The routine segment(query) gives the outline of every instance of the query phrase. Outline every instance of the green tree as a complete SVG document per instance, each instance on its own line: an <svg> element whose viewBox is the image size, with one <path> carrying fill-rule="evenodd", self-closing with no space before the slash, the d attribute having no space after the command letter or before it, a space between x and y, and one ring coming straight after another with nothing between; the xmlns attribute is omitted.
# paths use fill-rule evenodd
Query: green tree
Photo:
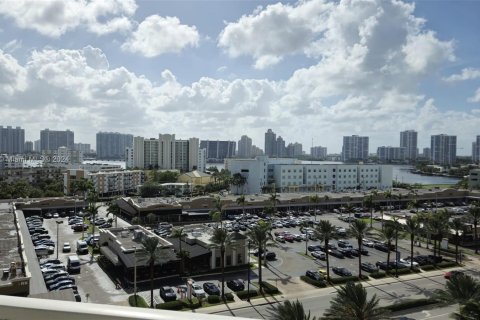
<svg viewBox="0 0 480 320"><path fill-rule="evenodd" d="M157 217L154 213L150 212L151 213L148 213L146 217L149 224L152 225L153 225L157 218Z"/></svg>
<svg viewBox="0 0 480 320"><path fill-rule="evenodd" d="M242 206L242 209L243 219L247 218L245 216L245 207L246 199L244 194L241 194L236 200L236 202L237 204Z"/></svg>
<svg viewBox="0 0 480 320"><path fill-rule="evenodd" d="M227 231L227 230L222 227L217 226L213 231L213 233L210 239L213 247L220 249L220 253L221 275L221 292L222 298L224 298L225 280L225 261L224 261L226 249L227 247L232 246L233 242L231 235Z"/></svg>
<svg viewBox="0 0 480 320"><path fill-rule="evenodd" d="M445 289L439 289L435 291L434 298L438 299L446 304L455 303L464 304L470 301L479 301L480 297L480 285L479 281L469 275L460 274L453 276L447 281L445 285Z"/></svg>
<svg viewBox="0 0 480 320"><path fill-rule="evenodd" d="M120 208L117 203L117 199L112 199L108 204L108 206L106 216L108 217L110 214L114 216L115 226L116 228L117 226L117 218L120 212Z"/></svg>
<svg viewBox="0 0 480 320"><path fill-rule="evenodd" d="M480 302L476 301L469 301L462 305L460 307L459 313L455 313L451 315L452 318L458 320L476 320L480 319Z"/></svg>
<svg viewBox="0 0 480 320"><path fill-rule="evenodd" d="M332 225L330 221L326 220L320 220L318 225L316 227L314 232L316 237L322 241L323 243L324 241L326 259L327 271L327 278L329 281L330 277L329 256L328 249L329 241L337 238L337 234L336 231L335 226Z"/></svg>
<svg viewBox="0 0 480 320"><path fill-rule="evenodd" d="M172 232L170 236L170 237L179 239L179 253L176 255L181 258L180 271L181 274L183 274L185 270L185 264L183 252L182 248L182 244L183 238L184 238L188 235L187 234L182 226L178 228L173 228Z"/></svg>
<svg viewBox="0 0 480 320"><path fill-rule="evenodd" d="M256 226L246 232L246 236L250 241L253 248L258 250L258 266L259 288L261 293L263 293L262 263L263 256L266 251L268 246L274 246L273 238L270 232L271 230L271 222L260 221Z"/></svg>
<svg viewBox="0 0 480 320"><path fill-rule="evenodd" d="M463 221L459 218L454 218L450 223L450 228L455 231L455 255L457 265L458 263L458 249L460 236L460 232L464 232L465 230L465 226Z"/></svg>
<svg viewBox="0 0 480 320"><path fill-rule="evenodd" d="M362 261L362 254L361 254L363 242L361 241L367 236L367 232L371 229L365 221L360 219L357 219L351 223L349 228L348 231L349 236L352 237L356 239L359 251L358 257L359 263L358 267L359 273L359 278L363 277L362 276L362 271L361 267Z"/></svg>
<svg viewBox="0 0 480 320"><path fill-rule="evenodd" d="M374 201L374 196L371 194L370 194L363 198L363 205L369 209L370 213L370 227L373 227L373 216L374 204L373 199Z"/></svg>
<svg viewBox="0 0 480 320"><path fill-rule="evenodd" d="M380 236L386 243L388 248L387 257L387 270L389 270L390 262L391 246L392 242L395 237L395 227L391 224L386 224L384 228L380 234Z"/></svg>
<svg viewBox="0 0 480 320"><path fill-rule="evenodd" d="M235 173L232 177L231 181L232 185L236 187L236 192L238 193L240 188L244 189L243 188L243 186L246 184L247 180L241 173ZM243 194L243 191L242 192Z"/></svg>
<svg viewBox="0 0 480 320"><path fill-rule="evenodd" d="M320 319L325 320L343 320L352 319L359 320L373 320L388 319L388 312L386 309L379 307L379 300L375 294L371 299L368 299L366 290L361 283L355 284L353 282L349 282L345 285L340 287L335 297L331 301L330 307L325 311L324 316Z"/></svg>
<svg viewBox="0 0 480 320"><path fill-rule="evenodd" d="M316 194L309 197L309 201L312 203L314 203L314 209L315 222L317 219L317 206L320 201L320 197Z"/></svg>
<svg viewBox="0 0 480 320"><path fill-rule="evenodd" d="M303 304L297 300L294 302L289 301L291 300L287 300L282 303L276 305L272 305L267 309L269 313L268 319L273 320L316 320L316 317L311 318L310 312L306 313L304 309Z"/></svg>
<svg viewBox="0 0 480 320"><path fill-rule="evenodd" d="M277 212L276 208L279 196L278 195L274 189L274 192L270 194L269 199L271 205L273 209L273 213L275 216Z"/></svg>
<svg viewBox="0 0 480 320"><path fill-rule="evenodd" d="M220 223L221 226L223 226L223 213L222 215L223 210L223 206L221 198L218 195L214 200L214 209L209 212L209 214L213 221Z"/></svg>
<svg viewBox="0 0 480 320"><path fill-rule="evenodd" d="M308 231L310 226L307 221L302 221L299 226L300 226L300 232L306 231L305 232L306 237L305 240L305 255L309 256L308 255L308 250L309 234L307 233L307 229Z"/></svg>
<svg viewBox="0 0 480 320"><path fill-rule="evenodd" d="M418 217L412 217L406 220L405 231L409 234L410 238L410 258L411 256L410 263L410 269L413 270L413 263L414 247L414 243L415 237L418 233L420 229L420 224L417 218Z"/></svg>

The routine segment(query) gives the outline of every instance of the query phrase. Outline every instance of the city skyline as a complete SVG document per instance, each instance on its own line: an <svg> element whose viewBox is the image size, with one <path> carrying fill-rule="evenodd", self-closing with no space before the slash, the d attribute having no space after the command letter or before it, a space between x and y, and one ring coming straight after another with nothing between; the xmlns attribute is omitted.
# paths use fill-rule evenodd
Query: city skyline
<svg viewBox="0 0 480 320"><path fill-rule="evenodd" d="M270 128L286 141L302 143L304 151L319 145L327 147L330 153L340 153L343 136L360 135L369 137L371 154L380 146L397 146L398 131L417 130L419 150L430 146L430 136L444 134L457 136L458 155L470 155L480 121L480 71L478 21L479 2L383 1L284 1L276 3L261 1L109 1L104 7L92 2L52 2L5 2L0 5L0 69L4 77L0 82L0 117L5 121L2 126L23 127L26 141L39 140L38 132L45 128L75 131L75 141L95 145L95 131L116 131L137 136L155 136L159 133L171 133L183 139L194 136L204 140L222 140L237 141L246 133L256 146L263 146L264 131Z"/></svg>

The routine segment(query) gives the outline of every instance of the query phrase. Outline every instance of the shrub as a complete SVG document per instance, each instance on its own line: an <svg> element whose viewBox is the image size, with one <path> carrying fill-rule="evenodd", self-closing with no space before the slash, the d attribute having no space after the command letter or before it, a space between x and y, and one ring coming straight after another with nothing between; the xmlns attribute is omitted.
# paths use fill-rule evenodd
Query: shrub
<svg viewBox="0 0 480 320"><path fill-rule="evenodd" d="M437 303L437 301L433 299L421 298L422 299L409 300L387 306L385 308L393 312L399 311L403 310L417 307L424 306Z"/></svg>
<svg viewBox="0 0 480 320"><path fill-rule="evenodd" d="M370 277L375 278L373 279L378 279L383 278L387 275L386 274L384 271L378 271L370 273Z"/></svg>
<svg viewBox="0 0 480 320"><path fill-rule="evenodd" d="M349 276L349 277L331 278L330 277L330 282L333 284L343 284L349 282L354 282L359 280L358 276Z"/></svg>
<svg viewBox="0 0 480 320"><path fill-rule="evenodd" d="M280 292L277 287L265 281L262 281L262 285L264 293L269 294L276 294L280 293Z"/></svg>
<svg viewBox="0 0 480 320"><path fill-rule="evenodd" d="M230 292L226 293L225 292L225 296L224 294L226 300L229 301L234 301L234 297L232 293Z"/></svg>
<svg viewBox="0 0 480 320"><path fill-rule="evenodd" d="M425 266L421 266L421 269L425 271L430 271L435 269L435 266L431 265L423 265Z"/></svg>
<svg viewBox="0 0 480 320"><path fill-rule="evenodd" d="M321 280L320 281L312 279L304 275L300 277L300 279L307 283L308 283L317 287L323 288L328 286L327 285L325 281Z"/></svg>
<svg viewBox="0 0 480 320"><path fill-rule="evenodd" d="M258 296L258 291L251 288L249 293L247 290L245 290L237 292L236 293L239 299L244 300L248 298L249 295L250 297L251 298L257 296Z"/></svg>
<svg viewBox="0 0 480 320"><path fill-rule="evenodd" d="M129 303L130 306L135 307L147 308L149 307L144 298L138 295L137 295L135 300L135 295L131 295L128 299Z"/></svg>
<svg viewBox="0 0 480 320"><path fill-rule="evenodd" d="M207 299L207 300L209 304L213 304L220 303L221 301L220 296L216 295L209 295Z"/></svg>
<svg viewBox="0 0 480 320"><path fill-rule="evenodd" d="M157 309L174 310L179 310L183 309L184 305L184 303L180 300L174 300L176 301L171 301L158 304L156 306Z"/></svg>
<svg viewBox="0 0 480 320"><path fill-rule="evenodd" d="M411 272L412 271L408 268L404 268L402 269L398 269L396 273L395 269L388 271L388 274L392 276L395 276L396 274L401 275L410 274Z"/></svg>
<svg viewBox="0 0 480 320"><path fill-rule="evenodd" d="M456 262L452 261L444 261L437 264L438 269L439 268L444 268L455 267L457 266Z"/></svg>

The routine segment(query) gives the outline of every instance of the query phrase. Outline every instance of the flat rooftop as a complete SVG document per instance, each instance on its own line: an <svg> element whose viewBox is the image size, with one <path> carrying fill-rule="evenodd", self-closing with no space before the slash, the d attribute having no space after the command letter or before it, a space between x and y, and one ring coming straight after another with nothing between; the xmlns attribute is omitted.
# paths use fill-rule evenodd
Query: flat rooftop
<svg viewBox="0 0 480 320"><path fill-rule="evenodd" d="M12 262L19 266L17 270L21 270L21 258L18 249L20 244L19 243L17 231L14 220L14 214L10 204L0 203L0 273L1 271L0 285L3 284L8 283L13 279L19 276L23 276L20 272L11 273L13 272L4 273L4 270L10 270Z"/></svg>
<svg viewBox="0 0 480 320"><path fill-rule="evenodd" d="M139 250L142 246L141 241L143 236L151 236L155 237L159 239L159 244L163 247L172 247L172 243L163 238L158 236L152 232L140 226L133 225L127 228L109 228L108 231L112 233L116 238L116 239L121 245L124 250L131 250L133 251L135 247Z"/></svg>

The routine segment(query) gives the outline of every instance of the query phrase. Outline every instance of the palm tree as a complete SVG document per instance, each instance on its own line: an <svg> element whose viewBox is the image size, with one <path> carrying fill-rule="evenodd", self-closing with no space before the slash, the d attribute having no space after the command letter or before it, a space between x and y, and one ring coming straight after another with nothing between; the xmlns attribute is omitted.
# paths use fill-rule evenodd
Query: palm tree
<svg viewBox="0 0 480 320"><path fill-rule="evenodd" d="M285 301L275 306L275 305L270 306L267 310L269 314L268 318L272 320L316 320L316 317L311 318L310 312L306 313L304 309L303 304L297 300L294 302L287 300Z"/></svg>
<svg viewBox="0 0 480 320"><path fill-rule="evenodd" d="M368 299L366 290L361 283L355 284L353 282L349 282L345 285L340 287L336 296L331 301L330 308L326 310L321 320L344 320L348 319L369 320L373 320L388 319L388 313L387 309L381 308L379 306L379 300L375 294L371 299Z"/></svg>
<svg viewBox="0 0 480 320"><path fill-rule="evenodd" d="M459 241L460 235L459 234L461 230L463 232L465 228L464 222L459 218L454 218L450 223L450 228L455 231L455 255L457 265L458 263L458 251Z"/></svg>
<svg viewBox="0 0 480 320"><path fill-rule="evenodd" d="M276 207L278 199L278 195L274 189L274 192L270 194L269 199L270 202L273 208L274 214L276 214L277 210L276 212Z"/></svg>
<svg viewBox="0 0 480 320"><path fill-rule="evenodd" d="M419 232L420 228L420 224L417 218L418 217L410 217L412 218L406 220L406 226L405 224L406 231L410 236L410 258L411 256L410 263L410 269L413 270L413 259L414 245L414 241L416 234Z"/></svg>
<svg viewBox="0 0 480 320"><path fill-rule="evenodd" d="M237 204L242 206L242 209L243 219L245 219L245 203L246 201L245 196L246 195L242 194L236 199L236 202Z"/></svg>
<svg viewBox="0 0 480 320"><path fill-rule="evenodd" d="M151 213L148 213L146 217L149 223L150 224L152 225L154 221L155 221L157 217L154 213L150 212Z"/></svg>
<svg viewBox="0 0 480 320"><path fill-rule="evenodd" d="M463 305L460 306L460 311L451 315L452 318L458 320L476 320L480 319L480 303L476 301L469 301Z"/></svg>
<svg viewBox="0 0 480 320"><path fill-rule="evenodd" d="M226 248L232 246L233 242L231 235L227 231L227 230L222 227L217 227L213 229L213 233L210 239L213 246L220 249L220 253L221 275L221 281L222 283L221 288L221 292L222 298L224 298L225 282L225 270L224 272L225 264L225 260L224 262L225 256Z"/></svg>
<svg viewBox="0 0 480 320"><path fill-rule="evenodd" d="M317 238L324 242L325 254L326 254L327 276L327 280L331 279L330 278L329 257L328 249L329 241L338 237L337 236L336 230L334 225L332 225L330 221L326 220L320 220L314 231Z"/></svg>
<svg viewBox="0 0 480 320"><path fill-rule="evenodd" d="M310 225L309 225L307 221L302 221L300 224L300 232L303 232L304 229L306 237L305 240L305 255L308 255L308 245L309 237L307 232L306 232L308 229Z"/></svg>
<svg viewBox="0 0 480 320"><path fill-rule="evenodd" d="M182 239L186 237L187 235L187 233L185 232L183 227L178 227L180 228L173 228L172 232L170 236L170 237L179 239L179 252L177 256L181 258L180 271L181 274L185 273L184 272L185 265L184 256L182 248Z"/></svg>
<svg viewBox="0 0 480 320"><path fill-rule="evenodd" d="M143 252L138 254L144 254L143 258L144 258L149 266L150 276L150 289L151 293L150 302L150 308L154 308L153 294L154 284L154 268L155 262L159 261L165 258L167 254L162 250L158 250L159 241L159 237L144 237L141 242L143 248Z"/></svg>
<svg viewBox="0 0 480 320"><path fill-rule="evenodd" d="M474 278L469 275L458 274L452 277L447 281L445 285L445 289L439 289L435 291L434 297L437 299L446 303L455 303L464 304L470 301L478 301L480 298L480 282Z"/></svg>
<svg viewBox="0 0 480 320"><path fill-rule="evenodd" d="M118 225L117 224L117 218L119 214L120 210L120 208L117 203L115 198L113 200L109 202L106 215L108 217L111 213L114 217L115 225L115 229Z"/></svg>
<svg viewBox="0 0 480 320"><path fill-rule="evenodd" d="M477 245L478 239L477 228L479 220L480 220L480 208L477 202L473 202L471 206L470 207L468 215L469 220L473 223L474 229L475 250L475 253L478 253L478 243Z"/></svg>
<svg viewBox="0 0 480 320"><path fill-rule="evenodd" d="M387 200L387 206L389 210L391 205L391 200L393 196L392 191L390 190L385 190L383 194L384 198L388 199Z"/></svg>
<svg viewBox="0 0 480 320"><path fill-rule="evenodd" d="M209 213L213 221L218 222L216 223L220 222L221 227L223 227L223 224L222 209L223 211L221 199L218 195L214 200L214 210L211 210Z"/></svg>
<svg viewBox="0 0 480 320"><path fill-rule="evenodd" d="M394 226L390 224L386 224L380 235L383 240L387 243L388 250L387 255L387 272L389 269L390 259L391 249L391 245L392 241L395 237L395 228Z"/></svg>
<svg viewBox="0 0 480 320"><path fill-rule="evenodd" d="M448 211L444 209L435 213L435 215L432 215L429 221L429 225L430 229L431 229L434 247L433 252L434 256L440 255L440 243L446 232L448 232L448 227L449 215Z"/></svg>
<svg viewBox="0 0 480 320"><path fill-rule="evenodd" d="M273 238L270 232L271 230L271 223L263 221L260 221L256 226L249 230L246 234L247 238L251 241L252 247L258 250L258 272L260 293L263 293L262 268L262 262L263 254L266 252L267 246L274 246Z"/></svg>
<svg viewBox="0 0 480 320"><path fill-rule="evenodd" d="M358 247L359 253L358 251L359 267L359 278L361 279L362 275L362 271L361 267L362 261L362 240L367 237L367 233L370 228L367 223L363 220L359 219L356 219L352 224L351 222L348 232L349 235L357 240Z"/></svg>
<svg viewBox="0 0 480 320"><path fill-rule="evenodd" d="M314 210L315 220L316 222L317 216L317 205L320 201L320 197L317 195L313 195L309 197L309 201L315 204L314 206Z"/></svg>
<svg viewBox="0 0 480 320"><path fill-rule="evenodd" d="M373 211L374 207L373 200L373 195L371 194L364 197L363 201L363 205L370 209L370 227L373 227Z"/></svg>

